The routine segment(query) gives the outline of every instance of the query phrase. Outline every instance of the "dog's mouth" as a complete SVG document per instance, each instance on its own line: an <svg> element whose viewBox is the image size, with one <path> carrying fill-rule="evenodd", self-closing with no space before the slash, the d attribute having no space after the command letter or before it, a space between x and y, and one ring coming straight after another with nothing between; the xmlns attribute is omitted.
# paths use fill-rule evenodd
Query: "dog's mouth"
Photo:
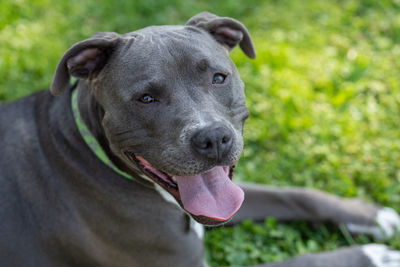
<svg viewBox="0 0 400 267"><path fill-rule="evenodd" d="M145 159L130 152L125 152L125 154L131 161L135 163L142 172L153 181L162 187L174 197L186 212L190 213L193 218L199 222L206 225L216 225L221 224L229 220L239 209L244 199L244 192L236 185L231 181L234 169L234 165L230 166L217 166L203 173L190 176L176 176L168 174L155 168Z"/></svg>

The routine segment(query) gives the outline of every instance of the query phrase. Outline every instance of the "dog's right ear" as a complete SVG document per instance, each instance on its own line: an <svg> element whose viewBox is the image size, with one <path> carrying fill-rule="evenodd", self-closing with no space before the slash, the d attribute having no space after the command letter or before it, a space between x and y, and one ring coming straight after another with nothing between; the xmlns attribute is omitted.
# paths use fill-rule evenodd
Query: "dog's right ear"
<svg viewBox="0 0 400 267"><path fill-rule="evenodd" d="M194 26L203 29L212 35L216 41L217 41L230 51L237 45L239 45L243 52L249 57L253 59L256 57L256 52L252 40L248 31L246 27L240 22L232 18L226 17L220 17L214 14L207 12L202 12L191 18L185 25Z"/></svg>
<svg viewBox="0 0 400 267"><path fill-rule="evenodd" d="M64 92L68 87L70 83L70 76L83 79L89 79L95 77L104 66L112 52L120 41L121 39L120 35L110 32L104 33L97 33L88 39L77 43L70 48L64 55L58 64L56 70L50 90L53 95L58 95Z"/></svg>

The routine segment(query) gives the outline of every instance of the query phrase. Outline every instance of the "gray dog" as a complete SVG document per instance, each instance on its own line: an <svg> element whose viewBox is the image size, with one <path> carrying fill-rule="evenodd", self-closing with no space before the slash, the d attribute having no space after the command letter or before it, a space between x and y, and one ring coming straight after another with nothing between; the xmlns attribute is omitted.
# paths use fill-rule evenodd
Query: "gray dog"
<svg viewBox="0 0 400 267"><path fill-rule="evenodd" d="M121 35L116 33L99 33L71 47L58 64L50 92L42 92L0 107L0 199L0 265L7 267L81 266L150 267L163 266L186 267L205 266L203 258L202 225L234 224L246 218L261 220L270 215L280 220L295 220L329 221L339 224L345 224L353 233L366 232L378 236L391 235L400 224L399 216L392 209L379 207L354 199L343 199L318 191L299 189L275 189L245 184L238 186L231 181L234 167L241 153L243 144L242 133L244 123L249 114L245 104L244 86L233 63L229 57L229 51L237 45L252 59L256 55L249 33L241 23L231 18L221 18L209 13L202 13L190 19L185 26L156 26ZM300 256L286 262L265 264L261 266L299 267L368 266L390 267L399 266L400 253L381 245L371 244L324 253ZM70 88L70 75L78 79L76 85Z"/></svg>

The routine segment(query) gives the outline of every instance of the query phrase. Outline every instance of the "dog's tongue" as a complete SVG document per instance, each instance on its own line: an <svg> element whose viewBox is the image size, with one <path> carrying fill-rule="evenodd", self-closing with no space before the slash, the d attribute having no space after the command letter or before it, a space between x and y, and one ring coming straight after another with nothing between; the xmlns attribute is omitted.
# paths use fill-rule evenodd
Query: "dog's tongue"
<svg viewBox="0 0 400 267"><path fill-rule="evenodd" d="M232 217L240 207L244 199L244 193L241 188L234 184L230 179L222 167L216 167L211 170L202 174L191 176L175 176L184 208L184 209L194 215L208 217L220 221L225 221Z"/></svg>

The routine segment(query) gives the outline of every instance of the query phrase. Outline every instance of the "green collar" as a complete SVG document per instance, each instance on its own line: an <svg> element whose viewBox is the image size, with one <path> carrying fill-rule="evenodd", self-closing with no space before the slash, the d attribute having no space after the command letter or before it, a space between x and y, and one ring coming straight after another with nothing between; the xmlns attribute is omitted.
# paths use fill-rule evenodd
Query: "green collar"
<svg viewBox="0 0 400 267"><path fill-rule="evenodd" d="M90 132L85 124L82 119L78 107L78 99L77 101L78 90L76 89L72 91L71 101L71 105L74 118L78 129L83 139L88 146L99 159L104 163L114 170L114 171L128 179L133 179L132 176L118 169L112 162L102 148L94 136Z"/></svg>

